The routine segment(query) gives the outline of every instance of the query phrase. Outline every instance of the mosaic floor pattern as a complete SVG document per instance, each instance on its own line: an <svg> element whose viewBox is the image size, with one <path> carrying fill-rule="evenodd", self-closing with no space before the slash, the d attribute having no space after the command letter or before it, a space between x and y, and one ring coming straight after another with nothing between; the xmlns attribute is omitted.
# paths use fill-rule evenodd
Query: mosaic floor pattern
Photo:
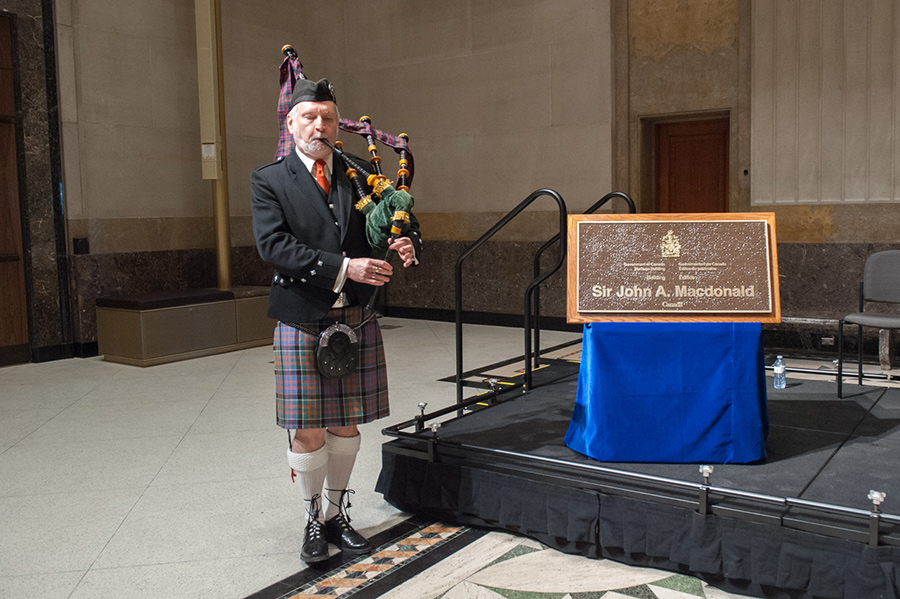
<svg viewBox="0 0 900 599"><path fill-rule="evenodd" d="M330 572L312 581L294 593L286 595L285 599L313 599L327 597L341 597L358 596L358 592L368 587L375 581L382 579L391 574L396 574L400 568L428 554L429 550L441 545L465 532L465 528L444 526L440 524L434 524L423 528L395 542L378 548L371 555L359 558L343 566L339 570Z"/></svg>
<svg viewBox="0 0 900 599"><path fill-rule="evenodd" d="M496 532L485 533L461 527L430 524L408 533L398 540L381 545L373 554L350 561L305 583L290 592L278 595L277 599L319 599L329 597L368 599L379 597L387 599L688 599L737 599L741 597L711 587L701 580L692 577L654 569L633 567L609 560L595 560L561 553L532 540Z"/></svg>

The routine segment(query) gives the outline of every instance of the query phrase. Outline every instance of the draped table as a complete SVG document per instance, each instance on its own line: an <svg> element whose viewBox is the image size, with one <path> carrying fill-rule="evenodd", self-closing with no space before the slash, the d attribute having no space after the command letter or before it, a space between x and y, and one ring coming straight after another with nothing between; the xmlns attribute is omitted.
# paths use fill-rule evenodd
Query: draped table
<svg viewBox="0 0 900 599"><path fill-rule="evenodd" d="M747 463L764 459L768 420L765 376L760 323L736 322L595 322L585 324L576 403L565 441L569 448L601 461L628 462L712 463Z"/></svg>

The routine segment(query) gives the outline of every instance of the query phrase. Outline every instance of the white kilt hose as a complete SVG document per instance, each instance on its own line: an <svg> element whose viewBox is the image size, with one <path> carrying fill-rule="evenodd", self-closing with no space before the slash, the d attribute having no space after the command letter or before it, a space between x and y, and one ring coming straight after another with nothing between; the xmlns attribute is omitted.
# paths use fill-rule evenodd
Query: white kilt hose
<svg viewBox="0 0 900 599"><path fill-rule="evenodd" d="M302 429L357 425L386 417L389 413L386 365L380 328L376 319L372 318L360 328L355 329L366 317L365 310L360 306L332 309L321 321L300 324L314 335L279 321L275 331L274 346L276 390L276 409L277 425L287 429ZM321 375L316 368L315 353L319 334L334 322L341 322L354 329L359 341L360 351L359 367L355 372L342 379L330 379Z"/></svg>

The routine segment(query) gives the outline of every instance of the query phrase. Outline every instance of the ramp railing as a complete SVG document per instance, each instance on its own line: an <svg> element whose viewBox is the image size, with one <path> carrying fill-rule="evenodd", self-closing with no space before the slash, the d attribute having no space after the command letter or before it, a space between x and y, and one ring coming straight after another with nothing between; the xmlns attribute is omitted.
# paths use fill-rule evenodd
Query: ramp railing
<svg viewBox="0 0 900 599"><path fill-rule="evenodd" d="M456 346L456 367L457 405L463 402L463 385L462 268L462 263L526 208L540 197L548 195L557 202L559 213L559 231L538 249L533 260L533 279L526 288L524 302L524 354L525 358L524 391L532 390L532 370L540 366L540 286L561 268L565 261L567 253L567 210L564 200L558 192L547 188L536 190L506 215L461 254L457 261L455 270ZM628 207L628 212L634 214L636 210L634 202L627 194L620 192L611 192L604 196L585 211L584 214L592 214L615 198L623 199ZM542 273L540 265L544 253L555 245L558 246L557 259L550 269Z"/></svg>
<svg viewBox="0 0 900 599"><path fill-rule="evenodd" d="M558 237L563 240L566 236L567 212L565 202L559 193L551 189L543 188L533 192L464 251L457 260L455 270L456 336L456 371L457 405L463 404L463 338L462 315L462 266L466 259L482 246L500 230L537 199L543 196L550 196L557 203L559 223ZM531 340L530 304L533 290L564 263L566 252L565 244L562 244L555 267L543 275L538 274L526 289L525 310L525 390L531 390L531 374L530 344Z"/></svg>
<svg viewBox="0 0 900 599"><path fill-rule="evenodd" d="M533 293L534 301L533 305L534 323L533 337L534 343L533 368L538 368L540 364L540 287L536 286ZM632 214L636 213L636 208L632 199L626 194L622 192L612 192L607 194L586 210L583 214L592 214L614 198L624 199L628 206L628 213ZM534 258L533 270L535 279L540 275L540 262L544 252L562 239L560 234L556 234L538 249ZM531 305L526 299L526 313ZM526 357L530 354L530 349L526 346ZM566 247L567 241L563 239L561 243ZM557 266L550 274L555 273L559 266Z"/></svg>

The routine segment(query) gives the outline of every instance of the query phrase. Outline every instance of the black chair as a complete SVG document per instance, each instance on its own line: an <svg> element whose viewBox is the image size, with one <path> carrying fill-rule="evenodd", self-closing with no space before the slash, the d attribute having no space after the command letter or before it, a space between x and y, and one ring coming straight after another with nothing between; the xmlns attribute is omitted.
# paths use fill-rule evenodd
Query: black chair
<svg viewBox="0 0 900 599"><path fill-rule="evenodd" d="M839 321L838 344L838 365L837 380L838 398L842 397L843 353L843 327L845 323L858 325L858 384L862 386L863 372L863 327L873 327L881 329L900 329L900 314L895 314L873 311L865 311L866 302L875 302L900 304L900 250L890 250L874 253L866 260L863 280L860 284L859 303L859 311L848 315Z"/></svg>

